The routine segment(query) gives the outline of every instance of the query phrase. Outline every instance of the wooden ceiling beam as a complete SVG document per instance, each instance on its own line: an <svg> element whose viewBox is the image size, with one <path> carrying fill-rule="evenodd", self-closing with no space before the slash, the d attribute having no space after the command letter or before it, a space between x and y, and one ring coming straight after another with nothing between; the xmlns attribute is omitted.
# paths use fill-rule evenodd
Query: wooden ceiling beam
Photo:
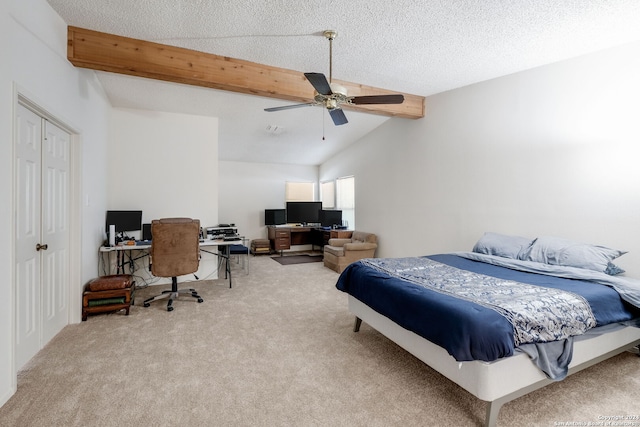
<svg viewBox="0 0 640 427"><path fill-rule="evenodd" d="M183 48L135 39L69 26L68 31L68 59L74 66L91 69L216 89L273 98L302 103L313 101L314 93L313 88L301 72L285 69ZM345 109L414 119L424 117L424 97L403 93L405 99L402 104L345 106ZM402 93L338 80L333 81L346 87L350 96L380 95L396 93Z"/></svg>

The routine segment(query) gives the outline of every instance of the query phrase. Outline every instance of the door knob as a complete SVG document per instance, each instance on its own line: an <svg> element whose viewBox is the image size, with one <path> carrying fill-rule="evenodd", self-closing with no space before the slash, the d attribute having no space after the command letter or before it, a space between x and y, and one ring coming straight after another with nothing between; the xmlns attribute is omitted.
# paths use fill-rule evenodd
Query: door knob
<svg viewBox="0 0 640 427"><path fill-rule="evenodd" d="M41 245L39 242L36 246L36 250L38 251L42 250L46 250L48 249L48 245L47 244Z"/></svg>

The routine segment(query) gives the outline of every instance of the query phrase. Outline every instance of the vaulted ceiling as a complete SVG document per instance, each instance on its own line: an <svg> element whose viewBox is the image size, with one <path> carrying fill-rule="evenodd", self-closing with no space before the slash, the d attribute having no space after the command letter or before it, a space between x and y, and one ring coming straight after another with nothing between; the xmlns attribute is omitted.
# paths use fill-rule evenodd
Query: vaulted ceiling
<svg viewBox="0 0 640 427"><path fill-rule="evenodd" d="M47 0L68 25L130 38L193 50L299 72L319 72L329 76L329 43L321 33L329 28L339 32L333 43L333 79L414 95L426 96L640 39L640 3L636 0L537 0L483 1L467 0L444 2L438 0L352 1L318 0L314 1L270 0L233 1L209 0ZM324 108L315 106L267 113L264 108L296 104L291 101L108 72L97 71L98 78L113 106L219 117L219 155L221 160L305 164L319 164L388 120L388 116L344 109L349 123L335 127ZM394 118L391 120L417 120L421 119Z"/></svg>

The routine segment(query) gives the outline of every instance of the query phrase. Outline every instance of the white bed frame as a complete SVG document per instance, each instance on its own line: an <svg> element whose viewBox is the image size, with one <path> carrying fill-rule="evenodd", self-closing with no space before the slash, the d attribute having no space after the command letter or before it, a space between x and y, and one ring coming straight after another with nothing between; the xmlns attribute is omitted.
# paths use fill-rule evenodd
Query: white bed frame
<svg viewBox="0 0 640 427"><path fill-rule="evenodd" d="M349 294L348 299L349 311L357 317L354 332L358 330L362 320L432 368L480 399L487 402L485 426L492 427L496 425L499 411L503 404L552 383L531 361L527 355L520 353L492 362L471 361L465 362L458 362L441 347L400 326ZM607 359L632 348L640 344L640 328L627 326L599 335L574 342L573 358L569 368L569 375Z"/></svg>

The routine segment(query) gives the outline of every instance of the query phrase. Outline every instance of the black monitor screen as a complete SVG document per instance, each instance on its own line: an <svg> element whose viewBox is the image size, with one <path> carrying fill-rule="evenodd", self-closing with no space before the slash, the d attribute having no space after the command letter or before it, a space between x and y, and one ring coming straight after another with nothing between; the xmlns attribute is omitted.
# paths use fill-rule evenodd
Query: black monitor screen
<svg viewBox="0 0 640 427"><path fill-rule="evenodd" d="M342 210L321 210L320 213L319 221L323 227L331 227L335 225L342 225Z"/></svg>
<svg viewBox="0 0 640 427"><path fill-rule="evenodd" d="M109 230L109 225L115 225L116 232L139 231L142 229L142 211L106 211L106 230Z"/></svg>
<svg viewBox="0 0 640 427"><path fill-rule="evenodd" d="M286 224L286 209L265 209L265 225L279 225Z"/></svg>
<svg viewBox="0 0 640 427"><path fill-rule="evenodd" d="M319 223L319 213L322 208L322 202L318 201L319 202L287 202L286 213L286 218L288 223Z"/></svg>

